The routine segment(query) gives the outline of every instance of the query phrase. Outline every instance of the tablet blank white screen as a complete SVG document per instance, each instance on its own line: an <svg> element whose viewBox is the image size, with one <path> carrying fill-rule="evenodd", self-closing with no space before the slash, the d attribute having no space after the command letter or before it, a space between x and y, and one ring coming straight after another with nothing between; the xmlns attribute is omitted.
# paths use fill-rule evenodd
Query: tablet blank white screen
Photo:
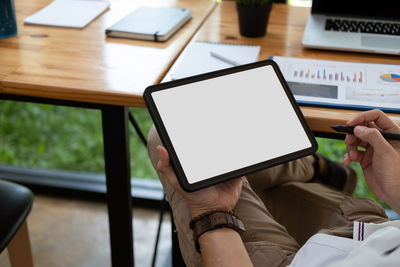
<svg viewBox="0 0 400 267"><path fill-rule="evenodd" d="M311 144L286 95L271 65L210 79L188 84L164 90L153 92L152 96L189 183L195 183L219 175L246 167L297 151L310 148Z"/></svg>

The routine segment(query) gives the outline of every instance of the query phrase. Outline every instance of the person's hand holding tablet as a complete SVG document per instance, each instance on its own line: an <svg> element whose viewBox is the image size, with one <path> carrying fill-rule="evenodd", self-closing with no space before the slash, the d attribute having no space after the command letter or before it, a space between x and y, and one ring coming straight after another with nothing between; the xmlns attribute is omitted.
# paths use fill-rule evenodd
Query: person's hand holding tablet
<svg viewBox="0 0 400 267"><path fill-rule="evenodd" d="M239 198L242 187L242 179L241 177L224 182L211 187L205 188L200 191L189 193L184 192L180 186L173 170L171 167L168 153L164 147L158 145L157 149L159 157L159 161L157 165L157 169L168 181L171 186L180 193L189 205L193 218L211 210L233 210Z"/></svg>
<svg viewBox="0 0 400 267"><path fill-rule="evenodd" d="M307 155L316 152L317 144L302 115L282 75L274 62L268 60L183 79L148 87L145 91L144 96L147 106L163 143L168 152L172 166L183 189L189 191L196 190Z"/></svg>

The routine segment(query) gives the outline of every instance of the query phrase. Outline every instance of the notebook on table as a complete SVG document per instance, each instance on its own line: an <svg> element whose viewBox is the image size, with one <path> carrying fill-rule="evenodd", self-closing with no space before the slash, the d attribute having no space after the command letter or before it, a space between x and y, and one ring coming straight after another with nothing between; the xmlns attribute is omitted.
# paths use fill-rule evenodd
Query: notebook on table
<svg viewBox="0 0 400 267"><path fill-rule="evenodd" d="M83 28L97 17L108 8L110 4L106 1L88 0L55 0L44 8L32 15L24 19L24 24L31 24L62 27L79 28Z"/></svg>
<svg viewBox="0 0 400 267"><path fill-rule="evenodd" d="M302 42L305 47L316 48L365 52L391 54L400 54L400 18L399 14L400 6L400 1L396 0L367 1L363 0L337 0L333 1L321 0L313 0L311 13L307 23Z"/></svg>
<svg viewBox="0 0 400 267"><path fill-rule="evenodd" d="M153 41L166 41L170 38L191 19L191 9L186 9L167 7L140 7L113 25L106 29L106 35L112 37L126 38Z"/></svg>

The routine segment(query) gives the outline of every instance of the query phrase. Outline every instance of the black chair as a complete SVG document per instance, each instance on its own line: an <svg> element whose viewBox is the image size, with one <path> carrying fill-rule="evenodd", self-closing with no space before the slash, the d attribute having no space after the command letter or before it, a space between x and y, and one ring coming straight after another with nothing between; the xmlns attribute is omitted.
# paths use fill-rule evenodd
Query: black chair
<svg viewBox="0 0 400 267"><path fill-rule="evenodd" d="M12 267L33 267L33 263L26 218L30 212L33 201L33 195L31 191L25 187L13 183L0 180L0 253L7 247L9 256Z"/></svg>

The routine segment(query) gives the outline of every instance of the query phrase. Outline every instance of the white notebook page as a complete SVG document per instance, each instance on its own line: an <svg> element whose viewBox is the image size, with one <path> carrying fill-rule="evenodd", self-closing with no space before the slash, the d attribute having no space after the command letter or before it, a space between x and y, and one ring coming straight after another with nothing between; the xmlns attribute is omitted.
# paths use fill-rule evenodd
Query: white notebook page
<svg viewBox="0 0 400 267"><path fill-rule="evenodd" d="M238 63L243 64L251 63L257 61L259 56L260 48L259 46L242 45L235 45L219 43L197 42L193 42L184 52L184 53L176 63L176 67L172 70L171 77L174 80L195 75L232 67L234 66L211 55L211 51L215 52L222 56L230 59Z"/></svg>
<svg viewBox="0 0 400 267"><path fill-rule="evenodd" d="M64 27L79 28L83 28L98 16L105 10L109 7L109 2L105 1L87 0L55 0L47 6L42 9L36 13L24 19L24 24L35 24L40 25Z"/></svg>

